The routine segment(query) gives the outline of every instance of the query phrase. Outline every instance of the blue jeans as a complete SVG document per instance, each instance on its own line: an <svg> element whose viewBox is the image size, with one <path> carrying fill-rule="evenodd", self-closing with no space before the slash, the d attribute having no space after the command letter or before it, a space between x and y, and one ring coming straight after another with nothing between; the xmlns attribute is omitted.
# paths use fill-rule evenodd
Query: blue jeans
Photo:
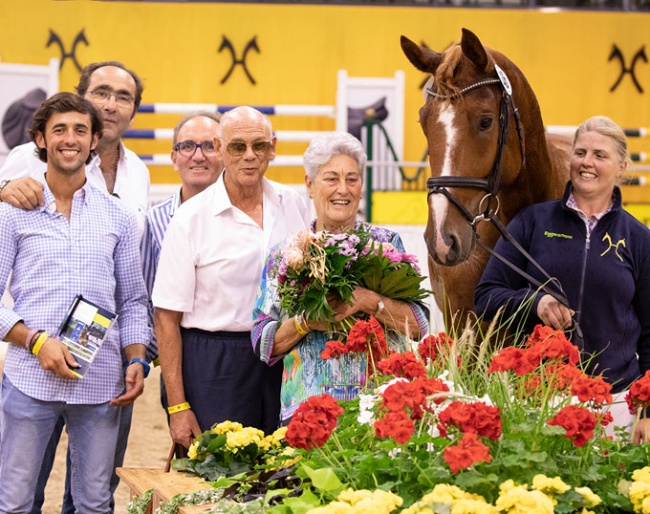
<svg viewBox="0 0 650 514"><path fill-rule="evenodd" d="M37 400L24 394L13 386L7 377L3 376L1 402L3 420L1 429L0 462L0 514L28 514L32 507L36 486L34 477L38 476L46 449L60 417L64 418L69 437L71 483L71 492L77 511L89 514L107 514L111 512L110 502L111 498L110 483L114 468L115 451L119 426L119 409L112 407L107 403L95 405L74 405L61 402L49 402Z"/></svg>
<svg viewBox="0 0 650 514"><path fill-rule="evenodd" d="M49 441L37 481L34 502L30 514L41 514L45 498L45 489L55 461L57 447L65 424L64 418L60 417L56 424L55 429ZM120 423L117 444L115 454L115 467L122 467L127 446L132 417L133 406L120 408ZM61 514L75 514L75 510L71 492L70 479L70 452L68 451L66 457L66 475ZM113 496L119 484L119 477L113 472L110 489L111 493L111 512L113 512L115 504Z"/></svg>

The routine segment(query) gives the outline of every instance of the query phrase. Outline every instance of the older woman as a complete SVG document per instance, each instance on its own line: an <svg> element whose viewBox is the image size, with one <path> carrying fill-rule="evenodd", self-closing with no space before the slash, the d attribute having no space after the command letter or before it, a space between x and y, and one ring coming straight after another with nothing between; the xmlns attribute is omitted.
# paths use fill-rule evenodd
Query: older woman
<svg viewBox="0 0 650 514"><path fill-rule="evenodd" d="M524 328L529 334L533 326L540 323L558 329L568 329L572 337L576 331L571 329L575 320L582 330L583 340L577 341L592 374L602 374L623 401L623 394L633 381L650 369L650 230L622 209L620 189L616 185L630 163L624 131L611 120L600 115L586 121L577 129L570 161L570 179L562 199L535 205L519 213L508 226L509 232L550 275L558 279L567 296L571 310L549 295L539 291L497 259L491 258L475 291L476 313L492 319L503 306L503 317L518 320L525 316ZM545 279L510 243L502 239L498 242L495 251L543 283ZM626 414L627 405L623 402L612 408L616 425L631 425L631 419ZM649 439L643 428L650 420L646 419L639 424L633 439L637 442ZM520 307L524 304L531 305L530 310Z"/></svg>
<svg viewBox="0 0 650 514"><path fill-rule="evenodd" d="M366 361L358 356L345 355L338 359L322 360L321 353L330 338L321 322L307 322L300 316L290 319L287 313L280 309L276 282L268 275L280 245L271 252L263 274L254 312L253 347L260 359L270 365L283 359L284 370L281 395L281 423L286 424L300 404L310 397L327 392L337 399L348 399L358 393L358 388L365 378ZM361 196L366 155L359 141L349 134L336 132L314 139L304 154L305 182L310 196L314 202L316 217L311 226L312 231L341 231L358 230L363 224L357 217ZM392 300L368 289L358 287L353 290L352 305L339 301L333 304L337 321L355 314L371 315L388 328L388 343L395 349L404 349L404 335L416 338L428 332L428 310L424 305ZM368 226L372 240L381 243L390 243L401 252L405 252L399 234L380 227Z"/></svg>

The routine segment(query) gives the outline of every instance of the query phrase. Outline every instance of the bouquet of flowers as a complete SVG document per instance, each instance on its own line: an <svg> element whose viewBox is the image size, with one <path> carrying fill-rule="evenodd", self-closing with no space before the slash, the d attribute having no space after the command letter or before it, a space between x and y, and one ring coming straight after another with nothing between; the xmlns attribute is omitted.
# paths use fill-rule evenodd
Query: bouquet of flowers
<svg viewBox="0 0 650 514"><path fill-rule="evenodd" d="M349 320L337 323L330 302L339 300L350 304L354 288L360 286L370 289L385 297L406 301L419 301L425 299L431 292L420 286L425 277L420 274L415 255L400 253L391 243L377 243L372 240L370 230L366 225L362 225L356 232L330 232L325 230L315 233L306 228L283 245L276 259L273 274L277 279L281 308L291 316L303 313L307 321L326 321L333 330L338 329L348 330L354 323Z"/></svg>

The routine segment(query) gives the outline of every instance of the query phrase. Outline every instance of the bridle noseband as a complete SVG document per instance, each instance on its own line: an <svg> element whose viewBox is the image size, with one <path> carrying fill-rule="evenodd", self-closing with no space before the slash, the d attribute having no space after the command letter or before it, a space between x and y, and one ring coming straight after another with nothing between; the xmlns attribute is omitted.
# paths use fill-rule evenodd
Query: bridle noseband
<svg viewBox="0 0 650 514"><path fill-rule="evenodd" d="M431 87L426 89L426 94L434 98L447 99L452 101L475 89L496 84L501 86L502 94L499 111L499 131L496 154L491 170L486 178L466 177L456 176L432 177L427 180L428 196L432 194L443 194L451 203L455 205L472 226L498 212L498 203L497 194L499 190L504 154L504 148L507 142L511 113L515 120L523 167L525 157L522 127L518 110L515 105L512 95L512 88L506 74L498 65L494 64L497 75L497 78L484 79L461 88L457 94L449 96L439 94ZM479 189L486 191L486 195L481 201L479 207L485 206L485 210L475 216L448 191L450 187L459 188ZM493 203L497 204L495 210L491 208Z"/></svg>

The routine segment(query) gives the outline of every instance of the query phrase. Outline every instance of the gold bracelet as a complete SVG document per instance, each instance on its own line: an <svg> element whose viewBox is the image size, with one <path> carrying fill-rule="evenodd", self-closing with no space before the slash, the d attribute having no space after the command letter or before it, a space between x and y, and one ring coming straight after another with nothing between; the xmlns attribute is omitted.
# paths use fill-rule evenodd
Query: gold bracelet
<svg viewBox="0 0 650 514"><path fill-rule="evenodd" d="M42 332L38 337L32 349L32 353L37 356L45 342L50 336L46 332Z"/></svg>
<svg viewBox="0 0 650 514"><path fill-rule="evenodd" d="M176 413L191 409L190 403L186 402L185 402L171 406L168 407L167 410L170 415Z"/></svg>
<svg viewBox="0 0 650 514"><path fill-rule="evenodd" d="M309 330L307 330L302 326L303 322L304 324L303 313L300 314L294 317L294 326L296 330L299 334L303 336L308 334Z"/></svg>

